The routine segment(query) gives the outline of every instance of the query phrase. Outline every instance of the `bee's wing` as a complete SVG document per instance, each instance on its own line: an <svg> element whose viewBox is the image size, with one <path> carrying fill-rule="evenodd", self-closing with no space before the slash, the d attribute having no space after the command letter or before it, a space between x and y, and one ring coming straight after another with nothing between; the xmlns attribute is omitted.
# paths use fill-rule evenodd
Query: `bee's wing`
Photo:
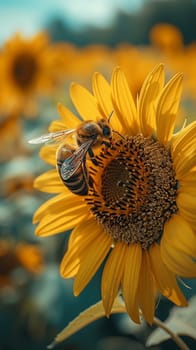
<svg viewBox="0 0 196 350"><path fill-rule="evenodd" d="M33 144L37 144L50 142L59 142L63 137L72 133L75 132L75 129L66 129L68 130L63 130L55 132L53 132L40 136L40 137L29 140L28 143Z"/></svg>
<svg viewBox="0 0 196 350"><path fill-rule="evenodd" d="M66 181L67 180L72 177L82 164L84 162L85 162L87 152L94 140L89 140L81 145L71 156L64 160L64 161L61 167L61 175L62 179Z"/></svg>

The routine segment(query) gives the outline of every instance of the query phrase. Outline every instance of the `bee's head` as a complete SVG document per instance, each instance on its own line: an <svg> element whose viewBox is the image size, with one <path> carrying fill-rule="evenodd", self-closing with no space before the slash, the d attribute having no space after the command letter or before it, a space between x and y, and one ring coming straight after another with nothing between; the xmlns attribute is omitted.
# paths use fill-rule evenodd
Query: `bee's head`
<svg viewBox="0 0 196 350"><path fill-rule="evenodd" d="M106 119L102 119L98 121L98 125L99 125L102 131L102 136L107 139L110 139L112 136L112 130Z"/></svg>

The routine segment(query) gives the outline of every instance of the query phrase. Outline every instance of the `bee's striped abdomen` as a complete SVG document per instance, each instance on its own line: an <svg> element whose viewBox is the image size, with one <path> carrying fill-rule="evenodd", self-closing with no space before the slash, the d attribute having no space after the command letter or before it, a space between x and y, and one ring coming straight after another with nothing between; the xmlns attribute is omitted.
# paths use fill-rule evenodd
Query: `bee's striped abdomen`
<svg viewBox="0 0 196 350"><path fill-rule="evenodd" d="M70 148L65 147L62 147L57 154L57 167L59 175L63 183L72 193L83 196L88 194L89 182L88 180L89 178L85 160L83 161L74 173L69 176L65 180L62 175L62 167L66 169L68 174L69 174L69 163L66 164L66 159L70 158L73 154L75 150Z"/></svg>

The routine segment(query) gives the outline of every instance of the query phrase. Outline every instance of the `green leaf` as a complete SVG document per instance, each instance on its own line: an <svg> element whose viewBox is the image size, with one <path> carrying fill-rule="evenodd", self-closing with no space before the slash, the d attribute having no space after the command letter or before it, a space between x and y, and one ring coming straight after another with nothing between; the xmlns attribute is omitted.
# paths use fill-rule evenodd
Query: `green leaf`
<svg viewBox="0 0 196 350"><path fill-rule="evenodd" d="M63 341L83 328L96 320L105 316L105 311L103 307L102 300L80 313L73 321L72 321L58 334L57 335L54 340L54 341L46 348L51 349L59 343ZM114 302L114 304L111 313L125 313L126 311L125 307L117 297Z"/></svg>

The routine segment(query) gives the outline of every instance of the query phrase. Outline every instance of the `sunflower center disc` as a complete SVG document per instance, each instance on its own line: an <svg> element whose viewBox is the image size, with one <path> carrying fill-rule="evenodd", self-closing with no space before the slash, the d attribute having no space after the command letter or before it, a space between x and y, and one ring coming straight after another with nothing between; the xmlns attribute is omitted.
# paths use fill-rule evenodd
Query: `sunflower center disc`
<svg viewBox="0 0 196 350"><path fill-rule="evenodd" d="M165 222L177 211L176 199L177 189L177 183L173 169L171 156L165 148L152 138L144 138L141 134L133 137L117 140L111 148L97 156L98 166L93 165L90 170L90 174L93 184L89 191L89 195L86 199L91 211L96 218L103 226L106 232L112 236L114 242L122 241L128 244L133 243L140 243L142 248L146 249L154 242L159 241L163 231Z"/></svg>
<svg viewBox="0 0 196 350"><path fill-rule="evenodd" d="M22 89L28 88L34 81L35 76L37 71L37 65L36 61L34 57L28 54L24 53L25 54L20 54L15 60L14 64L13 65L13 75L14 79L18 86Z"/></svg>

